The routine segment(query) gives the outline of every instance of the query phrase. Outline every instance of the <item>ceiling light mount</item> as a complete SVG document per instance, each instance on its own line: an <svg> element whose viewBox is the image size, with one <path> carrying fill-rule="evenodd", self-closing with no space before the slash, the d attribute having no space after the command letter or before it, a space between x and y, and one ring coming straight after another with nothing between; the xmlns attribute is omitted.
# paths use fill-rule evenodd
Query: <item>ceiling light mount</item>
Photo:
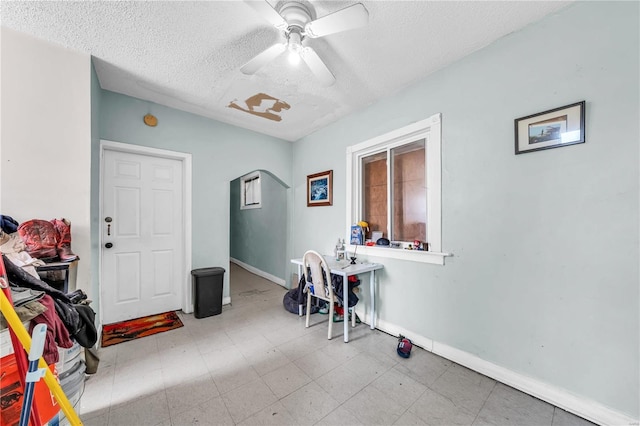
<svg viewBox="0 0 640 426"><path fill-rule="evenodd" d="M286 2L279 8L278 12L284 19L288 25L287 32L297 28L301 34L302 34L306 25L313 20L313 16L315 15L312 10L302 3L294 1Z"/></svg>
<svg viewBox="0 0 640 426"><path fill-rule="evenodd" d="M313 11L303 4L295 1L285 2L280 8L278 12L284 19L288 25L285 33L287 40L288 60L291 65L296 66L300 63L303 46L302 42L304 38L304 29L307 24L313 20Z"/></svg>
<svg viewBox="0 0 640 426"><path fill-rule="evenodd" d="M314 8L305 0L291 0L283 2L276 11L267 1L254 1L246 0L244 1L276 28L282 31L287 39L287 43L276 43L260 53L240 68L241 72L248 75L253 74L266 64L288 50L289 54L289 61L297 63L301 58L323 86L331 86L336 79L324 62L310 45L303 46L302 42L308 38L313 39L361 27L368 23L368 12L362 4L358 3L317 19Z"/></svg>

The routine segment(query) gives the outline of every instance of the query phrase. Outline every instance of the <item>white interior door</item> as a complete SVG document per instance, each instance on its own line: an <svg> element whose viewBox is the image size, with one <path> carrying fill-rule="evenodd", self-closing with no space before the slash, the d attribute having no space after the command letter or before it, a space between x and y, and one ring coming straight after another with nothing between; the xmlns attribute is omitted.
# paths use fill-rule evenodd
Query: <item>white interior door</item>
<svg viewBox="0 0 640 426"><path fill-rule="evenodd" d="M102 278L101 287L103 323L107 324L124 320L180 309L182 304L184 247L183 229L183 165L180 160L105 149L103 153L102 184L102 214L101 220L102 244Z"/></svg>

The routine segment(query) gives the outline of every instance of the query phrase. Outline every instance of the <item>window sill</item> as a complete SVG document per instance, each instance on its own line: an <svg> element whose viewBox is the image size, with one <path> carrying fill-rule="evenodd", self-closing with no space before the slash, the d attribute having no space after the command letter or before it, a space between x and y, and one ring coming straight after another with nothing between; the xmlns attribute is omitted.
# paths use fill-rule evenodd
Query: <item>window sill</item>
<svg viewBox="0 0 640 426"><path fill-rule="evenodd" d="M444 258L447 257L452 256L452 254L439 252L415 250L407 250L400 248L394 248L374 246L350 245L347 248L347 256L350 256L357 247L356 256L364 255L392 259L398 259L416 262L440 265L444 265Z"/></svg>
<svg viewBox="0 0 640 426"><path fill-rule="evenodd" d="M261 204L254 204L250 205L241 205L240 208L242 210L255 209L259 209L261 208Z"/></svg>

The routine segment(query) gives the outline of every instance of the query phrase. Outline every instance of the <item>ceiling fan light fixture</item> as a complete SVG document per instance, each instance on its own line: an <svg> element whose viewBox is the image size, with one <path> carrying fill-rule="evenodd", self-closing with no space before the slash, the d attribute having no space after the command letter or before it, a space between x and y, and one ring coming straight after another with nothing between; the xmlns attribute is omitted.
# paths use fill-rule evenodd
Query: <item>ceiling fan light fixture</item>
<svg viewBox="0 0 640 426"><path fill-rule="evenodd" d="M291 65L296 66L300 63L301 59L300 55L297 51L289 50L288 59L288 60Z"/></svg>
<svg viewBox="0 0 640 426"><path fill-rule="evenodd" d="M300 54L302 50L301 42L302 38L299 32L293 31L289 33L287 46L288 52L288 59L290 64L295 66L298 65L301 59Z"/></svg>
<svg viewBox="0 0 640 426"><path fill-rule="evenodd" d="M317 19L314 7L306 0L282 0L276 10L268 0L244 0L269 22L284 33L287 39L286 43L277 43L260 53L239 69L245 74L253 74L268 62L275 59L287 49L289 62L293 65L297 65L302 59L323 86L331 86L335 81L335 77L324 62L311 46L301 44L303 40L321 37L361 27L368 23L368 11L360 2Z"/></svg>

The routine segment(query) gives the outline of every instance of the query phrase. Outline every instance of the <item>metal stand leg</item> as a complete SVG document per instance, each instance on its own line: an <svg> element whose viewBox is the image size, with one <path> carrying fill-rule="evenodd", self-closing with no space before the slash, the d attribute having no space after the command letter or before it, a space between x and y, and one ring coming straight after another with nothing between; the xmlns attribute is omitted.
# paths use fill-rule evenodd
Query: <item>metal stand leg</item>
<svg viewBox="0 0 640 426"><path fill-rule="evenodd" d="M348 288L349 284L348 280L348 276L343 276L343 313L344 319L343 317L344 327L344 342L349 342L349 332L348 309Z"/></svg>
<svg viewBox="0 0 640 426"><path fill-rule="evenodd" d="M300 280L302 275L302 266L300 265L298 265L298 284ZM303 305L301 304L299 304L298 308L299 312L299 316L303 316ZM300 289L299 290L300 292Z"/></svg>
<svg viewBox="0 0 640 426"><path fill-rule="evenodd" d="M375 329L375 271L371 271L370 274L370 288L371 306L370 327L372 330Z"/></svg>

